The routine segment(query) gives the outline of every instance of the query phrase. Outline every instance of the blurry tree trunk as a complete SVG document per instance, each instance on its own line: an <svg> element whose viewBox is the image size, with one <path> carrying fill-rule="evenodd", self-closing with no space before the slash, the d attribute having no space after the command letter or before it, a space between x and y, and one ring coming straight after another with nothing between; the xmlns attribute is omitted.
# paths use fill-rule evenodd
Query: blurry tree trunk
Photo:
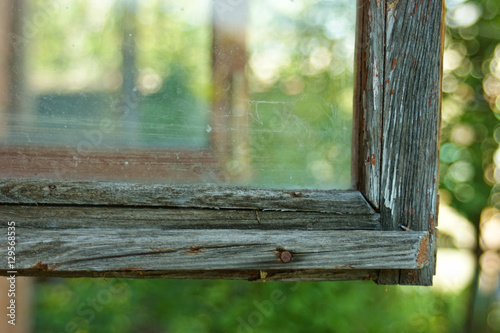
<svg viewBox="0 0 500 333"><path fill-rule="evenodd" d="M0 138L5 138L10 130L10 125L14 117L19 118L26 115L30 110L31 105L30 98L28 97L25 73L25 53L26 45L31 41L27 37L23 35L23 20L21 20L26 11L26 4L24 0L0 0Z"/></svg>
<svg viewBox="0 0 500 333"><path fill-rule="evenodd" d="M477 310L476 312L479 293L478 295L480 271L480 258L482 254L482 251L479 244L479 239L476 243L476 247L474 252L475 258L473 278L471 282L467 303L465 323L464 324L464 332L471 333L479 332L483 330L478 326ZM476 232L476 239L478 239L477 235L479 235L478 224L475 224Z"/></svg>
<svg viewBox="0 0 500 333"><path fill-rule="evenodd" d="M135 85L136 75L136 48L135 44L136 34L136 22L137 0L124 0L118 5L122 6L122 27L123 25L122 57L123 61L122 66L122 75L123 79L122 90L123 122L125 126L124 131L127 137L122 139L128 141L136 141L138 137L139 117L137 105L138 101L137 90Z"/></svg>
<svg viewBox="0 0 500 333"><path fill-rule="evenodd" d="M5 137L7 133L8 113L10 98L10 88L11 72L10 72L12 56L12 51L9 38L11 34L13 26L12 13L11 11L14 0L0 0L0 138Z"/></svg>
<svg viewBox="0 0 500 333"><path fill-rule="evenodd" d="M218 157L226 179L235 182L248 178L250 172L249 165L248 102L248 87L245 75L245 68L247 60L246 51L246 36L248 21L248 2L242 1L237 3L220 0L215 0L213 6L213 39L212 52L213 90L212 145Z"/></svg>

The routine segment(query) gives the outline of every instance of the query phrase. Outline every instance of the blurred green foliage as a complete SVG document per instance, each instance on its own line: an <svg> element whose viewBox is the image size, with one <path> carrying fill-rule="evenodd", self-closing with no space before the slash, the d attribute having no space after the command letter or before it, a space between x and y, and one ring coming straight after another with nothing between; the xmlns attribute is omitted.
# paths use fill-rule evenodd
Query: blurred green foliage
<svg viewBox="0 0 500 333"><path fill-rule="evenodd" d="M351 1L312 1L300 2L303 8L292 16L288 11L275 9L272 15L268 14L274 7L270 5L263 6L255 16L266 14L270 20L259 20L249 27L250 37L250 58L249 81L256 82L252 85L250 110L252 121L251 149L252 163L257 176L252 181L252 185L269 187L339 188L347 188L351 186L350 178L352 117L354 45L348 43L353 42L355 6ZM278 53L285 63L274 78L259 80L259 69L253 65L262 54L273 55ZM332 28L332 20L344 24ZM257 11L264 1L255 1Z"/></svg>
<svg viewBox="0 0 500 333"><path fill-rule="evenodd" d="M499 128L498 113L495 103L497 96L490 96L483 90L483 82L487 76L491 76L490 63L494 60L496 48L500 41L500 35L493 39L492 30L499 31L500 18L497 14L499 5L494 6L492 1L469 1L462 5L462 1L450 1L457 4L448 9L448 22L454 22L446 29L445 57L448 61L448 67L445 62L443 82L443 115L441 161L441 187L449 204L478 226L482 210L489 204L498 204L489 201L492 187L496 181L491 173L494 169L493 156L499 145L493 133ZM478 15L473 25L463 26L456 11L471 10L470 16ZM490 174L484 174L489 169ZM474 6L467 8L463 6Z"/></svg>
<svg viewBox="0 0 500 333"><path fill-rule="evenodd" d="M165 81L159 91L151 95L140 98L137 105L140 109L141 142L150 146L161 146L163 142L168 142L169 147L176 146L180 148L199 148L207 145L208 138L206 134L207 120L206 108L207 103L193 95L186 83L186 70L172 65L170 76Z"/></svg>
<svg viewBox="0 0 500 333"><path fill-rule="evenodd" d="M244 281L147 280L105 279L49 279L37 288L36 315L36 331L47 333L77 332L81 333L174 332L345 332L455 332L460 331L465 302L462 294L435 294L431 289L422 287L380 286L366 282L307 283L251 283ZM78 329L70 330L73 322Z"/></svg>
<svg viewBox="0 0 500 333"><path fill-rule="evenodd" d="M440 182L441 192L441 202L451 206L468 219L474 227L477 244L471 250L475 258L475 269L472 280L468 288L467 309L465 313L465 330L469 332L500 332L499 292L498 279L500 270L485 258L499 258L499 248L489 248L493 243L485 244L483 236L496 237L492 235L482 235L483 226L491 222L491 216L484 212L497 212L500 207L499 185L500 177L498 154L500 141L498 135L500 128L500 69L498 65L500 58L500 2L493 0L477 0L473 1L449 0L447 4L443 84L443 115ZM441 238L442 245L448 235L443 234Z"/></svg>

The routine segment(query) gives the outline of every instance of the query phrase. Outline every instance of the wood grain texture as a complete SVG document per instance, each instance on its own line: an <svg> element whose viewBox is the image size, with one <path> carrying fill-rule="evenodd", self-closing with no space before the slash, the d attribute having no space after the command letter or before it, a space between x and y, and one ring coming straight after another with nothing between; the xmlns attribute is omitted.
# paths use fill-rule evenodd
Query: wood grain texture
<svg viewBox="0 0 500 333"><path fill-rule="evenodd" d="M388 0L386 4L386 37L384 105L383 124L381 199L380 203L382 224L385 230L397 230L402 225L415 230L426 230L432 236L426 250L432 254L435 241L435 223L437 218L438 146L439 142L441 79L442 59L441 51L442 45L443 5L442 1L410 1ZM417 271L401 271L398 283L405 284L431 285L435 264L431 262L429 266Z"/></svg>
<svg viewBox="0 0 500 333"><path fill-rule="evenodd" d="M9 220L16 221L22 225L40 229L71 228L86 230L93 230L96 224L111 225L116 225L122 228L136 228L140 226L167 229L237 229L284 230L381 230L378 214L362 215L353 215L310 212L286 212L254 210L228 210L161 208L101 207L81 207L25 206L9 205L0 207L0 216Z"/></svg>
<svg viewBox="0 0 500 333"><path fill-rule="evenodd" d="M384 14L385 10L385 1L358 0L358 23L356 41L356 70L354 102L353 165L353 173L357 182L357 187L374 208L379 208L381 156L382 114L383 110L384 82L385 20Z"/></svg>
<svg viewBox="0 0 500 333"><path fill-rule="evenodd" d="M358 191L287 190L255 189L228 186L206 185L174 185L152 184L113 183L86 181L63 181L0 179L0 203L15 204L102 205L135 206L178 207L228 209L255 209L285 211L300 211L323 212L338 214L374 214L374 211Z"/></svg>
<svg viewBox="0 0 500 333"><path fill-rule="evenodd" d="M95 221L82 227L69 223L54 221L50 228L36 223L16 222L16 270L23 270L85 273L83 272L136 271L139 278L142 271L169 270L225 270L312 269L352 269L419 268L429 260L422 250L428 236L427 232L396 232L357 230L295 230L169 229L168 225L160 222L148 224L141 223L132 229L129 224L116 221ZM280 251L289 250L293 257L290 263L283 263L280 259ZM7 239L0 241L0 253L6 257ZM7 270L7 262L0 265L0 270ZM2 223L2 232L6 234L6 223Z"/></svg>

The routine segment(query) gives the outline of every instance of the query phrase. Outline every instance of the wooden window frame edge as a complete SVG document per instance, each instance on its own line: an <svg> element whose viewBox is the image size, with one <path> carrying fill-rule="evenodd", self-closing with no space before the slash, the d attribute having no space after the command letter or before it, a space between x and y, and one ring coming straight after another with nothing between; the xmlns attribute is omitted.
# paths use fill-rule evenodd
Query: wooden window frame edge
<svg viewBox="0 0 500 333"><path fill-rule="evenodd" d="M5 218L16 222L16 269L21 276L96 276L147 278L216 278L261 281L373 280L380 284L431 285L435 269L438 166L444 4L441 0L420 5L396 0L359 0L355 94L354 98L353 177L357 190L345 191L244 189L230 186L186 185L149 185L87 181L0 179L0 210ZM0 240L1 251L7 256L7 236ZM9 270L6 261L0 268L0 274L7 275ZM2 227L6 232L8 226L5 220Z"/></svg>

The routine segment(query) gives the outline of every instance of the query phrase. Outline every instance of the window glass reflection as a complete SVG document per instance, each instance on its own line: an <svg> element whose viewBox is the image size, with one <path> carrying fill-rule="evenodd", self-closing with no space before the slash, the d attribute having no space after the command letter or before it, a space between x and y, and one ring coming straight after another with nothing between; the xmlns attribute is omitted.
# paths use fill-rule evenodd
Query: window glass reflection
<svg viewBox="0 0 500 333"><path fill-rule="evenodd" d="M133 0L0 0L2 29L0 36L0 146L10 161L0 166L2 177L21 177L23 167L25 177L56 178L60 176L102 180L222 183L266 187L348 188L350 184L350 142L351 138L355 7L352 1L286 0L213 1ZM40 167L35 160L44 155L57 157L58 167Z"/></svg>

